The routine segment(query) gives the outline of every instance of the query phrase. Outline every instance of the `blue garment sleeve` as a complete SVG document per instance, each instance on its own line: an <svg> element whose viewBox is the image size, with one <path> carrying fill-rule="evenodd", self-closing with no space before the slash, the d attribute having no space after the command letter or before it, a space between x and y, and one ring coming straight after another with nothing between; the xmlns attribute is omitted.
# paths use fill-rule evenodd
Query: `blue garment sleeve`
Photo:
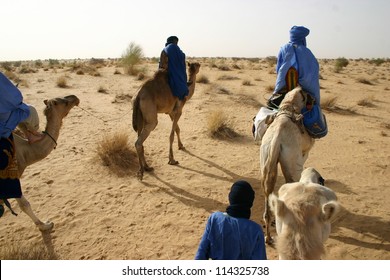
<svg viewBox="0 0 390 280"><path fill-rule="evenodd" d="M210 241L208 238L211 226L211 216L210 216L206 224L206 227L195 256L195 260L208 260L210 256Z"/></svg>

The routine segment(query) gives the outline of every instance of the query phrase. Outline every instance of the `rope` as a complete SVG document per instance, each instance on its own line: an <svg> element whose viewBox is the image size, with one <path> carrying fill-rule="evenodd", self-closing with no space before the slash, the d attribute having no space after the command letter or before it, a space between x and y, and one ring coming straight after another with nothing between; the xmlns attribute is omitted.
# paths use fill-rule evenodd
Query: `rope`
<svg viewBox="0 0 390 280"><path fill-rule="evenodd" d="M91 116L99 120L104 122L105 123L112 121L118 121L124 118L124 117L130 113L130 111L129 111L121 116L122 117L117 118L113 118L113 119L106 120L99 116L98 116L91 112L86 109L83 108L79 106L76 107L80 108L83 111L90 115Z"/></svg>

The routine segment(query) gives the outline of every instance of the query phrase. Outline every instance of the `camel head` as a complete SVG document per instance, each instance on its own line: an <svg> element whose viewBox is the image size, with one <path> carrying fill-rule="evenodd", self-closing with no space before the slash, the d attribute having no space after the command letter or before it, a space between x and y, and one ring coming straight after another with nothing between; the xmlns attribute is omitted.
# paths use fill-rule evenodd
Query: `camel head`
<svg viewBox="0 0 390 280"><path fill-rule="evenodd" d="M56 98L48 100L44 100L44 103L46 106L44 110L44 115L48 118L56 116L62 119L67 116L69 112L74 106L78 106L80 101L78 97L74 95L68 95L70 96L66 96L63 98Z"/></svg>
<svg viewBox="0 0 390 280"><path fill-rule="evenodd" d="M287 107L292 107L294 110L294 112L299 114L303 108L305 108L307 101L308 94L302 90L303 89L299 86L298 86L286 94L280 105L280 109Z"/></svg>
<svg viewBox="0 0 390 280"><path fill-rule="evenodd" d="M300 182L284 184L279 190L279 197L273 194L269 198L271 208L275 215L276 227L278 235L277 248L281 259L319 259L324 253L324 243L330 234L331 228L331 224L336 216L340 208L335 194L332 190L313 181L318 180L319 173L313 169L306 169L302 174Z"/></svg>
<svg viewBox="0 0 390 280"><path fill-rule="evenodd" d="M190 77L197 74L198 73L200 68L200 64L198 63L188 63L189 73L189 77Z"/></svg>

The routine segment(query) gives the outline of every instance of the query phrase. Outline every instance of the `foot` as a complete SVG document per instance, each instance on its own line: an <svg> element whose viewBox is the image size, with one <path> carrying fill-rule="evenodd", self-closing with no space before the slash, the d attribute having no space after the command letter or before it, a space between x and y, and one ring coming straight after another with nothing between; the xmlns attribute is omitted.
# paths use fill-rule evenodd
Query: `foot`
<svg viewBox="0 0 390 280"><path fill-rule="evenodd" d="M51 231L53 229L54 225L54 223L52 222L47 222L37 225L40 231L44 232L47 231Z"/></svg>

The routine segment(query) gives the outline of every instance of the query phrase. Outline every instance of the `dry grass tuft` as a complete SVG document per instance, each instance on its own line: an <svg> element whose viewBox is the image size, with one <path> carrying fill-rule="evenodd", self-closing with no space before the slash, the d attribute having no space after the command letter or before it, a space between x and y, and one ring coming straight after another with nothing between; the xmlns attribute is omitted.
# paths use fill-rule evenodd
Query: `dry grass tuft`
<svg viewBox="0 0 390 280"><path fill-rule="evenodd" d="M210 81L209 81L208 77L204 75L201 75L197 77L196 82L198 83L209 84Z"/></svg>
<svg viewBox="0 0 390 280"><path fill-rule="evenodd" d="M134 175L138 168L138 160L136 152L132 150L132 149L128 142L128 135L124 132L117 132L110 134L106 134L100 142L98 143L97 152L98 155L102 161L103 165L108 166L110 170L114 172L117 176Z"/></svg>
<svg viewBox="0 0 390 280"><path fill-rule="evenodd" d="M59 78L58 76L57 82L57 86L61 88L67 88L69 87L67 82L67 78L64 76L60 76Z"/></svg>
<svg viewBox="0 0 390 280"><path fill-rule="evenodd" d="M321 98L321 102L320 107L325 110L333 110L337 108L336 104L338 99L338 97L336 96L326 96Z"/></svg>
<svg viewBox="0 0 390 280"><path fill-rule="evenodd" d="M358 101L357 104L357 105L365 107L375 107L374 102L373 104L374 100L374 97L373 96L369 96L365 98Z"/></svg>
<svg viewBox="0 0 390 280"><path fill-rule="evenodd" d="M49 253L44 245L35 245L37 246L30 245L27 247L23 246L20 244L5 244L0 247L0 259L3 260L58 260L59 256L54 253Z"/></svg>
<svg viewBox="0 0 390 280"><path fill-rule="evenodd" d="M231 128L230 127L230 123L223 112L221 110L217 110L210 113L207 120L207 127L209 135L214 138L223 139L231 139L236 137L239 135Z"/></svg>
<svg viewBox="0 0 390 280"><path fill-rule="evenodd" d="M375 85L373 83L365 78L359 78L358 77L357 82L368 85Z"/></svg>

